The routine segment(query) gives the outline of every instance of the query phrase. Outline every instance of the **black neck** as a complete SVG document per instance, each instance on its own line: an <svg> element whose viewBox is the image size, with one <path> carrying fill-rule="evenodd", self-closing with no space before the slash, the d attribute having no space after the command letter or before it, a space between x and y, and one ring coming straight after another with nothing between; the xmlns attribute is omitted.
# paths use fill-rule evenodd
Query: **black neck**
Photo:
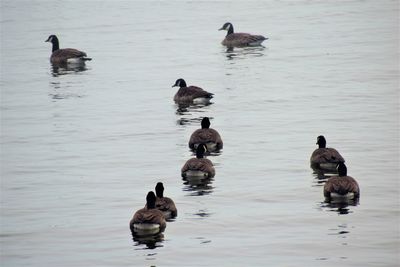
<svg viewBox="0 0 400 267"><path fill-rule="evenodd" d="M347 171L343 171L338 174L341 178L342 177L347 176Z"/></svg>
<svg viewBox="0 0 400 267"><path fill-rule="evenodd" d="M196 157L200 159L200 158L204 158L204 152L200 151L202 152L199 151L196 151Z"/></svg>
<svg viewBox="0 0 400 267"><path fill-rule="evenodd" d="M339 162L338 170L338 174L340 177L347 176L347 168L344 164L340 163Z"/></svg>
<svg viewBox="0 0 400 267"><path fill-rule="evenodd" d="M163 196L164 188L162 183L160 182L158 183L157 184L155 188L156 194L157 197L162 198Z"/></svg>
<svg viewBox="0 0 400 267"><path fill-rule="evenodd" d="M227 35L234 33L233 25L230 25L230 26L227 32Z"/></svg>
<svg viewBox="0 0 400 267"><path fill-rule="evenodd" d="M180 83L180 88L185 87L187 87L187 85L185 81L183 80L181 80Z"/></svg>
<svg viewBox="0 0 400 267"><path fill-rule="evenodd" d="M58 50L59 50L59 43L58 39L53 39L52 42L52 52L54 52Z"/></svg>

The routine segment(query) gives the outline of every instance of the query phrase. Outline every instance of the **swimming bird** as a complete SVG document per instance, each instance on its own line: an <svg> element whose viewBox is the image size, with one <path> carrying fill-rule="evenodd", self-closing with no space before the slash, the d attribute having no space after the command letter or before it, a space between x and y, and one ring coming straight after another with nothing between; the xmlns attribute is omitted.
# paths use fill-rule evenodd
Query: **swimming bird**
<svg viewBox="0 0 400 267"><path fill-rule="evenodd" d="M192 177L198 177L211 178L215 176L215 170L212 163L209 159L204 158L204 154L207 150L206 145L202 144L201 144L197 146L196 153L196 158L192 158L187 161L181 169L181 174L183 178Z"/></svg>
<svg viewBox="0 0 400 267"><path fill-rule="evenodd" d="M235 33L234 30L232 23L228 22L227 22L218 30L226 30L227 34L223 41L222 40L222 45L229 47L237 47L256 46L260 46L263 41L269 39L261 35L254 35L246 33Z"/></svg>
<svg viewBox="0 0 400 267"><path fill-rule="evenodd" d="M184 79L180 78L180 79L176 80L175 84L171 87L175 87L177 86L180 88L177 92L174 97L174 101L177 103L190 103L198 101L209 101L212 97L213 99L213 94L206 91L199 87L195 86L187 86L187 85Z"/></svg>
<svg viewBox="0 0 400 267"><path fill-rule="evenodd" d="M344 159L335 148L327 148L326 145L326 141L325 137L321 135L317 137L317 143L315 143L319 145L319 148L315 150L312 154L310 158L310 164L311 168L316 170L335 171L336 173L337 169L336 168L338 163L344 163L345 161Z"/></svg>
<svg viewBox="0 0 400 267"><path fill-rule="evenodd" d="M205 144L207 148L208 151L212 152L217 151L223 148L223 142L219 133L215 130L211 128L209 128L210 126L210 121L208 117L204 117L201 122L201 129L199 129L192 133L188 144L190 149L194 150L195 149L196 149L199 144Z"/></svg>
<svg viewBox="0 0 400 267"><path fill-rule="evenodd" d="M339 162L337 167L338 175L333 177L329 178L325 184L323 192L325 197L327 201L334 199L340 199L345 200L358 199L360 195L360 191L359 186L356 180L352 177L347 175L347 167L343 162Z"/></svg>
<svg viewBox="0 0 400 267"><path fill-rule="evenodd" d="M158 182L155 188L156 194L156 208L161 211L162 211L166 219L168 219L173 218L177 216L177 209L173 200L163 195L164 189L163 183L159 182Z"/></svg>
<svg viewBox="0 0 400 267"><path fill-rule="evenodd" d="M133 217L130 222L130 228L133 233L150 234L154 234L163 231L166 227L166 221L164 215L160 210L156 209L156 196L153 191L149 191L147 195L146 200L146 206L143 208L136 211Z"/></svg>
<svg viewBox="0 0 400 267"><path fill-rule="evenodd" d="M50 35L46 41L44 42L51 42L52 44L52 53L50 58L50 62L54 64L65 64L70 63L81 64L87 61L91 60L91 58L88 58L86 53L78 50L77 49L69 48L60 49L59 46L59 41L56 35Z"/></svg>

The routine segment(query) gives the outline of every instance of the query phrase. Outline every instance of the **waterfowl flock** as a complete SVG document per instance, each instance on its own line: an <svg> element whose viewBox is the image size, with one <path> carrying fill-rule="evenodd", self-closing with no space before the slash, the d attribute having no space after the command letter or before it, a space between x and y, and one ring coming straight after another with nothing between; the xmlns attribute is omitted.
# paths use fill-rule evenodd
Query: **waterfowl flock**
<svg viewBox="0 0 400 267"><path fill-rule="evenodd" d="M310 156L310 167L317 172L334 174L324 183L323 194L326 202L338 201L342 202L355 201L359 199L360 191L357 181L352 177L347 175L347 169L344 159L335 148L326 148L326 138L321 135L316 138L318 147ZM220 152L223 148L223 141L218 131L210 127L210 120L207 116L201 120L201 128L194 131L190 137L188 144L190 150L194 151L196 156L188 160L181 169L181 175L183 179L195 178L200 179L209 179L215 177L215 169L211 160L204 157L215 152ZM133 235L152 235L162 233L166 227L166 222L174 219L178 213L174 201L170 198L164 196L164 186L162 182L158 182L155 188L155 193L151 190L147 193L145 205L134 213L129 225ZM46 41L52 43L52 52L49 61L54 65L83 64L91 60L86 53L72 48L60 49L57 35L50 35ZM195 85L188 86L183 78L178 78L172 87L180 87L172 99L177 104L192 104L208 102L215 95ZM267 38L261 35L255 35L247 33L235 33L232 23L227 22L218 30L226 30L227 33L221 44L229 48L240 48L252 46L260 46Z"/></svg>

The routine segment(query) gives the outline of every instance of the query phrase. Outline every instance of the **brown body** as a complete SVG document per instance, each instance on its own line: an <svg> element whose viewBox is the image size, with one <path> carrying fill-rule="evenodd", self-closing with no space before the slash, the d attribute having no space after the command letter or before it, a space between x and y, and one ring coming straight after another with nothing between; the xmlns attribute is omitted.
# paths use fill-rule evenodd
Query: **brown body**
<svg viewBox="0 0 400 267"><path fill-rule="evenodd" d="M176 217L177 215L177 209L173 200L167 197L157 197L156 202L156 208L161 211L167 213L169 212L171 215L171 217Z"/></svg>
<svg viewBox="0 0 400 267"><path fill-rule="evenodd" d="M71 59L75 59L79 60L81 59L83 63L86 59L84 58L88 55L86 53L72 48L67 48L63 49L59 49L53 52L51 55L50 59L51 63L56 64L65 64Z"/></svg>
<svg viewBox="0 0 400 267"><path fill-rule="evenodd" d="M310 158L310 161L311 165L319 164L324 163L334 163L345 162L344 158L340 155L338 151L333 148L317 148L312 154Z"/></svg>
<svg viewBox="0 0 400 267"><path fill-rule="evenodd" d="M324 196L328 198L330 198L332 193L335 193L343 196L349 193L354 193L354 198L358 198L360 193L359 186L357 182L353 177L349 176L336 176L328 179L324 186Z"/></svg>
<svg viewBox="0 0 400 267"><path fill-rule="evenodd" d="M221 137L217 131L211 128L201 128L203 129L198 129L194 132L193 132L191 136L188 144L189 148L193 149L199 144L207 144L208 149L209 147L209 143L212 143L216 145L216 149L218 150L223 148L223 142L221 138Z"/></svg>
<svg viewBox="0 0 400 267"><path fill-rule="evenodd" d="M131 229L133 229L133 224L139 224L143 223L150 224L158 224L160 225L160 229L165 229L166 225L166 221L164 215L160 210L156 209L149 209L145 207L135 212L135 213L133 217L130 222Z"/></svg>
<svg viewBox="0 0 400 267"><path fill-rule="evenodd" d="M238 47L255 46L260 45L263 41L268 39L261 35L254 35L246 33L231 33L226 36L222 42L222 45L229 47Z"/></svg>
<svg viewBox="0 0 400 267"><path fill-rule="evenodd" d="M181 87L177 92L174 97L174 101L178 103L188 103L193 102L194 99L199 98L212 98L212 94L206 91L199 87L193 86L189 86L187 87Z"/></svg>
<svg viewBox="0 0 400 267"><path fill-rule="evenodd" d="M192 158L187 161L184 165L181 170L182 177L185 177L185 173L188 171L201 171L208 174L207 178L211 178L215 176L215 170L211 161L205 158Z"/></svg>

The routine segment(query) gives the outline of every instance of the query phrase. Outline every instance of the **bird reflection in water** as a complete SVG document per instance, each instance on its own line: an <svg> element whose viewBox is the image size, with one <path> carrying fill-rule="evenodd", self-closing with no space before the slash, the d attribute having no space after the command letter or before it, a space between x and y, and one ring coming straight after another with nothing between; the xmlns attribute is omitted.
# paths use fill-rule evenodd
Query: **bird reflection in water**
<svg viewBox="0 0 400 267"><path fill-rule="evenodd" d="M55 77L62 76L60 75L74 74L88 70L85 63L83 62L84 63L68 64L51 64L51 74Z"/></svg>
<svg viewBox="0 0 400 267"><path fill-rule="evenodd" d="M249 57L259 57L264 56L265 47L263 46L259 46L255 47L251 47L237 48L229 47L223 52L225 53L228 60L239 59L243 59Z"/></svg>
<svg viewBox="0 0 400 267"><path fill-rule="evenodd" d="M201 103L192 104L181 104L177 105L178 109L176 110L176 114L179 116L183 116L177 120L177 125L197 125L201 122L202 118L203 117L187 118L187 116L192 116L193 114L205 112L206 111L202 108L209 106L213 104L212 102L207 102L209 103L205 103L199 104Z"/></svg>
<svg viewBox="0 0 400 267"><path fill-rule="evenodd" d="M344 238L347 237L344 235L351 233L348 231L348 227L346 223L338 225L338 228L330 229L328 230L335 232L333 233L329 233L329 235L339 235Z"/></svg>
<svg viewBox="0 0 400 267"><path fill-rule="evenodd" d="M339 224L338 226L334 228L328 229L328 235L335 236L337 236L341 245L346 246L348 245L347 239L350 234L350 232L349 228L354 228L354 225L353 227L349 227L346 223L342 223L344 224ZM346 259L348 258L344 256L340 256L340 259Z"/></svg>
<svg viewBox="0 0 400 267"><path fill-rule="evenodd" d="M314 185L312 186L323 186L328 179L333 176L337 176L337 174L320 170L314 170L313 173L314 181Z"/></svg>
<svg viewBox="0 0 400 267"><path fill-rule="evenodd" d="M339 216L340 215L344 215L354 212L348 208L353 206L354 207L358 205L359 203L359 198L355 199L337 200L326 201L325 199L325 201L321 203L321 208L331 212L337 212Z"/></svg>
<svg viewBox="0 0 400 267"><path fill-rule="evenodd" d="M177 120L177 125L196 125L200 124L200 123L202 119L202 117L195 118L191 118L183 117Z"/></svg>
<svg viewBox="0 0 400 267"><path fill-rule="evenodd" d="M132 237L134 242L134 246L141 246L143 247L137 249L154 249L158 247L163 247L162 243L164 240L164 234L162 233L158 233L150 235L142 235L132 232ZM143 244L145 247L142 246Z"/></svg>
<svg viewBox="0 0 400 267"><path fill-rule="evenodd" d="M211 216L211 215L210 211L209 213L207 209L200 209L199 211L193 214L194 215L200 217L201 219L206 218Z"/></svg>
<svg viewBox="0 0 400 267"><path fill-rule="evenodd" d="M183 191L189 192L190 197L191 196L200 196L212 194L214 187L211 185L213 180L212 178L188 177L182 179L184 184Z"/></svg>

